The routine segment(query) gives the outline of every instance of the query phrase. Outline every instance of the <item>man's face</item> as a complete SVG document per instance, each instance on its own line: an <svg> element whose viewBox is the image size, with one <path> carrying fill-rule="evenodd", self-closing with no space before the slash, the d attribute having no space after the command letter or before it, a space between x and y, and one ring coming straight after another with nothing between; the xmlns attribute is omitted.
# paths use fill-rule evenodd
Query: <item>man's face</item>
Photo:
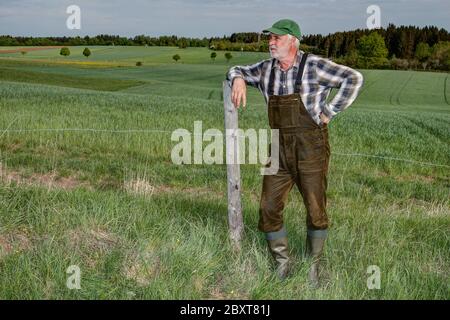
<svg viewBox="0 0 450 320"><path fill-rule="evenodd" d="M269 44L269 50L271 57L276 59L281 60L287 57L290 50L293 45L294 40L290 39L288 35L278 35L270 33Z"/></svg>

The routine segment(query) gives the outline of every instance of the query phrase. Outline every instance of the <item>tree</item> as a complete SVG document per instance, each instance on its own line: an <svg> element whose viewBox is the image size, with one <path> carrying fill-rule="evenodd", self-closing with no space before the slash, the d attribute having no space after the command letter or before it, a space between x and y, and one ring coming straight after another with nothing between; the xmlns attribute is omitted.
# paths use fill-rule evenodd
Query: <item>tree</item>
<svg viewBox="0 0 450 320"><path fill-rule="evenodd" d="M188 47L188 43L186 39L182 38L184 39L180 39L178 42L178 47L181 49L186 49Z"/></svg>
<svg viewBox="0 0 450 320"><path fill-rule="evenodd" d="M173 59L173 60L177 61L176 62L182 58L177 54L176 54L172 57Z"/></svg>
<svg viewBox="0 0 450 320"><path fill-rule="evenodd" d="M386 47L384 39L381 35L376 32L373 32L368 35L365 35L361 37L358 43L358 51L359 55L363 58L364 63L364 67L371 67L382 66L389 62L387 60L388 51Z"/></svg>
<svg viewBox="0 0 450 320"><path fill-rule="evenodd" d="M353 50L349 50L349 52L345 56L344 63L349 66L353 67L357 67L358 65L358 60L359 58L358 53L356 50L352 49Z"/></svg>
<svg viewBox="0 0 450 320"><path fill-rule="evenodd" d="M388 54L388 51L385 44L384 39L381 35L376 32L371 33L371 34L361 37L358 43L358 52L361 56L366 57L386 58Z"/></svg>
<svg viewBox="0 0 450 320"><path fill-rule="evenodd" d="M426 69L427 63L428 58L431 56L431 50L428 44L423 42L421 42L417 45L415 53L415 58L421 62L424 70Z"/></svg>
<svg viewBox="0 0 450 320"><path fill-rule="evenodd" d="M440 41L433 46L431 50L431 61L435 68L443 69L446 70L450 70L450 42L448 41Z"/></svg>
<svg viewBox="0 0 450 320"><path fill-rule="evenodd" d="M60 53L60 55L65 56L69 56L70 54L70 49L66 47L62 47L64 48L61 48Z"/></svg>
<svg viewBox="0 0 450 320"><path fill-rule="evenodd" d="M217 58L217 53L216 52L212 52L210 56L213 61L215 61L216 56Z"/></svg>
<svg viewBox="0 0 450 320"><path fill-rule="evenodd" d="M89 57L91 54L91 50L90 52L89 48L86 47L83 52L83 54L85 57Z"/></svg>
<svg viewBox="0 0 450 320"><path fill-rule="evenodd" d="M225 57L227 61L227 64L232 58L233 57L231 53L227 52L225 53Z"/></svg>

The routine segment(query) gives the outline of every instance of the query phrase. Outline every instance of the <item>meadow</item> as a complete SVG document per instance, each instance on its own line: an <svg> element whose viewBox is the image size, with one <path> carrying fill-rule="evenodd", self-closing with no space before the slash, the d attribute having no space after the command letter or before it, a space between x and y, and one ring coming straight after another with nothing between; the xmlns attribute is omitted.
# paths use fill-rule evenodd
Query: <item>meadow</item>
<svg viewBox="0 0 450 320"><path fill-rule="evenodd" d="M211 128L223 129L222 81L231 65L251 64L269 56L262 53L233 52L233 58L228 63L220 51L214 62L206 48L138 47L91 47L92 56L85 58L82 54L84 47L73 47L69 57L59 56L59 49L0 54L0 298L5 299L450 299L450 91L449 74L411 71L361 70L366 82L356 102L330 123L331 162L329 176L328 209L331 225L325 251L321 287L315 291L307 285L307 264L303 260L306 213L298 190L292 190L284 214L294 266L292 276L282 283L275 277L263 235L257 231L259 201L262 178L259 165L241 165L241 174L245 236L240 254L233 251L228 239L226 165L174 165L171 160L171 133L180 127L193 132L194 121L202 121L204 130ZM240 128L269 128L263 97L255 90L249 87L247 108L238 110ZM81 290L67 289L67 268L72 265L80 266ZM368 267L379 266L381 277L381 289L368 289ZM178 63L171 59L175 53L182 57Z"/></svg>

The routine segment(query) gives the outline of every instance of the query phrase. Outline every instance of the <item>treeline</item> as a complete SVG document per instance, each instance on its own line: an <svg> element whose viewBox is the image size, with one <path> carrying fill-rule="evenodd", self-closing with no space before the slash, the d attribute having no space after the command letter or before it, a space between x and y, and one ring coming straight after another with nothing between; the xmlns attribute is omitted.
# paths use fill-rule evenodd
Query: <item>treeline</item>
<svg viewBox="0 0 450 320"><path fill-rule="evenodd" d="M428 26L423 28L419 28L414 26L403 26L397 27L393 24L389 24L387 28L376 29L376 32L383 37L388 53L389 58L394 56L403 59L410 59L414 58L415 50L420 42L426 43L431 47L441 41L450 41L450 33L443 28L439 29L433 26ZM315 47L322 51L323 55L327 57L334 58L345 56L353 50L356 50L358 42L363 36L369 35L373 31L366 29L357 29L357 30L346 32L338 32L324 36L322 35L309 35L302 38L302 43Z"/></svg>
<svg viewBox="0 0 450 320"><path fill-rule="evenodd" d="M380 28L375 30L361 29L345 32L338 32L326 35L310 35L304 36L301 42L301 49L305 51L320 55L351 66L361 68L425 69L450 70L450 33L444 29L431 26L421 28L413 26L396 26L390 23L387 28ZM230 36L207 38L202 39L171 36L152 37L141 35L130 38L111 35L98 35L94 37L22 37L0 36L0 46L53 46L60 45L64 46L97 45L146 46L177 46L181 48L194 47L206 47L212 50L268 52L268 35L261 34L256 32L243 32L241 33L234 33Z"/></svg>
<svg viewBox="0 0 450 320"><path fill-rule="evenodd" d="M209 48L213 50L240 51L264 52L268 52L269 48L269 36L265 34L257 33L252 33L249 32L245 33L234 33L228 37L225 36L221 38L220 37L210 38L209 43ZM322 55L323 51L316 47L303 43L300 44L300 49L304 51L310 52L315 54Z"/></svg>
<svg viewBox="0 0 450 320"><path fill-rule="evenodd" d="M398 69L417 69L450 70L450 33L444 29L431 26L421 28L413 26L403 26L397 27L393 24L389 24L387 28L380 28L375 30L361 29L345 32L338 32L327 35L307 35L302 38L300 49L332 59L339 63L359 68ZM237 33L228 37L211 39L210 48L218 50L241 51L259 51L268 52L268 36L255 33Z"/></svg>
<svg viewBox="0 0 450 320"><path fill-rule="evenodd" d="M6 35L0 36L0 46L39 46L111 45L119 45L126 46L131 45L198 47L207 47L218 50L241 51L257 51L266 52L268 48L268 35L252 32L243 32L241 33L234 33L230 36L206 38L191 38L172 36L153 37L140 35L131 38L103 34L92 37L15 37ZM422 42L427 44L431 47L441 41L450 41L450 33L443 28L439 29L433 26L421 28L410 26L403 26L397 27L391 23L386 29L382 28L376 30L384 39L388 52L388 58L394 56L403 59L413 59L418 44ZM306 47L315 48L316 52L324 56L332 58L338 58L346 55L357 48L358 41L365 35L369 35L372 31L367 29L358 29L353 31L333 33L325 36L320 34L303 36L301 43Z"/></svg>
<svg viewBox="0 0 450 320"><path fill-rule="evenodd" d="M334 59L336 62L359 68L398 69L450 70L450 35L448 31L432 26L420 28L413 26L403 26L397 27L390 23L387 28L381 28L374 30L362 29L346 32L339 32L327 35L309 35L303 38L301 42L317 49L323 56Z"/></svg>
<svg viewBox="0 0 450 320"><path fill-rule="evenodd" d="M115 35L105 35L101 34L94 37L84 36L86 37L14 37L6 35L0 37L0 46L81 46L88 45L92 46L97 45L108 45L131 46L141 46L145 45L152 46L169 46L192 47L207 47L209 44L209 39L205 38L201 39L193 38L178 37L174 35L170 36L151 37L143 35L139 35L132 38L122 37Z"/></svg>

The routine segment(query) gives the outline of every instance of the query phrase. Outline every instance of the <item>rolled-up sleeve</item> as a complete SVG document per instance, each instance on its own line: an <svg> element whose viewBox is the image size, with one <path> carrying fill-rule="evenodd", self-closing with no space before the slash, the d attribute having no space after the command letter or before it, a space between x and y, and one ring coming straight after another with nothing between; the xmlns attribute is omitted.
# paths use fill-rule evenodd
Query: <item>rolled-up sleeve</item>
<svg viewBox="0 0 450 320"><path fill-rule="evenodd" d="M338 113L344 110L353 103L359 93L364 81L361 73L349 67L337 64L327 59L320 59L317 64L316 72L319 84L327 88L339 88L338 92L330 102L324 105L322 111L324 115L331 119Z"/></svg>
<svg viewBox="0 0 450 320"><path fill-rule="evenodd" d="M234 79L238 77L242 78L248 85L258 88L260 84L261 80L262 71L264 61L252 65L246 66L235 66L231 68L227 74L226 78L229 82L230 86L232 85Z"/></svg>

